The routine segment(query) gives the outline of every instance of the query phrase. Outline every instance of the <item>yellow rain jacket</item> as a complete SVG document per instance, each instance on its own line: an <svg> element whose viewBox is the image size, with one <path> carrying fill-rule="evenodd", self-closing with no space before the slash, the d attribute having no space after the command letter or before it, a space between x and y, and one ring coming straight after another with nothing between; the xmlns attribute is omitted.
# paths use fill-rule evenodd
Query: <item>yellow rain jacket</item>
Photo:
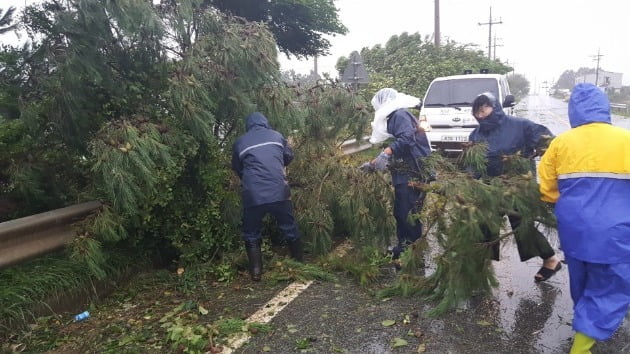
<svg viewBox="0 0 630 354"><path fill-rule="evenodd" d="M606 95L593 85L579 84L574 90L569 106L569 118L572 129L555 138L542 158L538 168L542 201L556 203L555 211L562 248L566 255L587 262L608 264L621 263L630 263L630 131L611 125L610 105Z"/></svg>

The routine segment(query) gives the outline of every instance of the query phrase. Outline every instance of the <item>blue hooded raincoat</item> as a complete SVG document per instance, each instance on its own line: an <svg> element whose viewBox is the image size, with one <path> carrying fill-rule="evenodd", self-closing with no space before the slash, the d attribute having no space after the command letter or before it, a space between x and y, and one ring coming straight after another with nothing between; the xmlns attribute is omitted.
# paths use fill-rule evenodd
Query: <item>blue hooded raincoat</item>
<svg viewBox="0 0 630 354"><path fill-rule="evenodd" d="M532 155L536 149L543 135L554 135L544 126L533 122L529 120L508 115L504 112L501 104L492 94L484 94L489 97L493 107L493 111L490 116L480 121L480 125L473 130L469 137L469 141L477 143L484 142L488 144L487 160L488 158L487 171L488 176L498 176L503 174L503 166L502 159L503 155L511 155L520 151L523 156L528 157Z"/></svg>
<svg viewBox="0 0 630 354"><path fill-rule="evenodd" d="M536 149L543 135L554 135L545 126L533 122L527 119L506 115L500 102L491 94L485 93L492 103L492 114L485 119L481 120L479 126L473 130L470 134L469 140L475 143L484 142L488 144L488 176L499 176L503 174L503 155L512 155L520 151L522 155L528 157L532 155Z"/></svg>
<svg viewBox="0 0 630 354"><path fill-rule="evenodd" d="M246 133L238 138L233 145L232 162L232 169L240 176L242 187L242 199L244 208L286 200L290 200L290 190L286 176L285 169L293 159L293 152L283 135L272 129L266 117L258 111L246 117Z"/></svg>
<svg viewBox="0 0 630 354"><path fill-rule="evenodd" d="M608 339L623 321L630 304L630 131L611 125L610 106L607 96L592 84L578 84L573 90L569 103L569 118L572 129L554 138L538 166L542 200L554 203L561 245L568 263L575 314L573 325L575 330L598 340Z"/></svg>
<svg viewBox="0 0 630 354"><path fill-rule="evenodd" d="M405 109L398 109L390 114L387 121L387 132L394 136L394 140L389 146L393 152L393 158L402 159L410 169L419 173L420 169L418 158L427 156L431 153L431 149L425 133L418 130L418 121L410 112ZM393 185L407 184L411 178L406 172L392 171L392 181Z"/></svg>

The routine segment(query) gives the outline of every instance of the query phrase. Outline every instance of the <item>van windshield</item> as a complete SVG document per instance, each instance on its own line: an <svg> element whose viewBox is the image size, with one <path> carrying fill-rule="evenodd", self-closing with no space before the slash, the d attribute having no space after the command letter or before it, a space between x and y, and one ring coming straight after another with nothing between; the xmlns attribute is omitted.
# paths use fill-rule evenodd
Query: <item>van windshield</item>
<svg viewBox="0 0 630 354"><path fill-rule="evenodd" d="M458 79L438 81L433 82L429 89L424 102L424 106L438 106L445 107L450 105L467 106L471 106L474 99L480 94L484 92L491 92L495 97L499 97L498 80L491 78L472 78L468 79Z"/></svg>

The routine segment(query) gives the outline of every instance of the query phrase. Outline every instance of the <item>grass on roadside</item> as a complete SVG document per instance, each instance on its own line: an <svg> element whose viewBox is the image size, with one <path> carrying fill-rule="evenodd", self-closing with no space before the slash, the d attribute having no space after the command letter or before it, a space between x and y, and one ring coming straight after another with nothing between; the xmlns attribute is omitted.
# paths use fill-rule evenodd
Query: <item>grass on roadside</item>
<svg viewBox="0 0 630 354"><path fill-rule="evenodd" d="M0 271L0 323L0 338L4 338L16 329L24 328L30 322L34 321L38 315L52 312L50 304L56 302L63 302L63 297L81 292L90 297L95 295L95 280L89 269L79 262L73 261L58 255L52 255L36 259L28 263L8 268ZM128 269L132 261L138 263L137 257L126 256L121 253L113 254L106 270L108 277L117 275Z"/></svg>
<svg viewBox="0 0 630 354"><path fill-rule="evenodd" d="M269 332L269 325L244 322L244 304L252 301L256 303L275 292L287 282L298 280L335 280L334 276L315 264L304 264L276 255L266 260L265 281L255 284L250 282L246 269L246 258L237 252L233 256L223 258L211 264L195 264L172 269L150 270L136 274L123 285L118 283L115 291L105 299L95 300L86 308L90 311L90 318L81 322L72 322L71 313L60 312L56 315L39 317L34 313L24 316L24 326L7 331L5 344L0 345L0 353L11 348L22 348L27 352L66 351L111 353L128 352L169 352L174 351L199 352L218 351L230 335L248 331L252 335ZM83 268L59 259L41 259L18 270L12 268L11 276L6 272L2 274L2 280L14 282L11 287L3 287L3 305L12 303L14 307L2 306L3 316L18 304L19 297L8 297L8 290L18 288L17 278L24 280L19 283L24 299L32 293L42 298L51 291L57 291L60 297L71 289L79 290L91 287L89 277L86 284L77 272ZM28 312L33 302L24 302L21 306Z"/></svg>

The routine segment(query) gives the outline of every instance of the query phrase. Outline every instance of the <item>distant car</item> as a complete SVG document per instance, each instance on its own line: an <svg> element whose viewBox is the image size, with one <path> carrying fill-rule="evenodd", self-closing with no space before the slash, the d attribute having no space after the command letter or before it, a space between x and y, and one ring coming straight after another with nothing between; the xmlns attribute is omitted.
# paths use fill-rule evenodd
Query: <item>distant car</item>
<svg viewBox="0 0 630 354"><path fill-rule="evenodd" d="M471 114L473 101L477 95L486 92L492 92L505 108L511 108L516 104L514 96L510 92L508 81L504 75L496 74L468 74L443 77L439 77L433 80L429 86L423 100L419 118L422 126L425 121L431 128L426 132L433 149L439 149L449 152L462 150L463 144L467 142L471 131L479 124Z"/></svg>

